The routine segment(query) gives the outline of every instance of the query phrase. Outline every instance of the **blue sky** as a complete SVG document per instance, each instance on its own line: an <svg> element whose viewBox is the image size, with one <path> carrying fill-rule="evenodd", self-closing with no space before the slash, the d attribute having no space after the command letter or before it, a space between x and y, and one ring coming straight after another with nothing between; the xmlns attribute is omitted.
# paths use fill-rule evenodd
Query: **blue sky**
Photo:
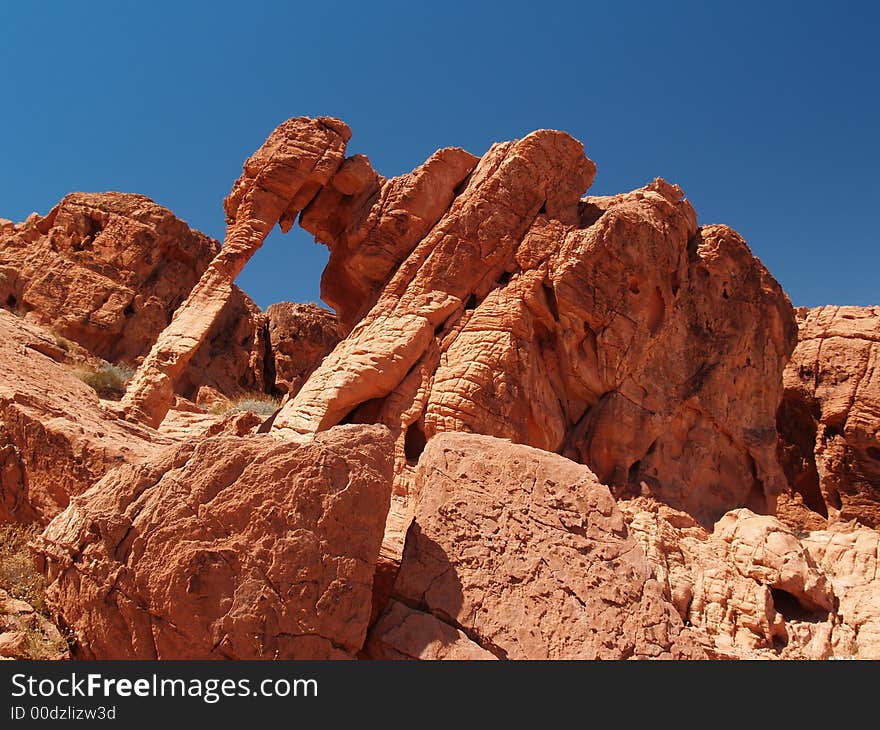
<svg viewBox="0 0 880 730"><path fill-rule="evenodd" d="M701 223L726 223L738 229L798 305L880 303L880 222L880 64L876 48L880 14L875 3L697 2L328 2L44 2L0 3L0 216L22 221L32 210L45 214L66 192L116 190L144 193L203 231L223 239L222 202L244 161L278 123L291 116L327 114L345 119L355 132L348 150L367 153L379 171L389 176L409 171L440 146L459 145L479 155L494 141L514 138L540 127L564 129L582 141L600 169L592 192L604 194L637 188L658 175L681 185L695 206ZM316 301L326 250L296 228L288 235L273 233L237 282L262 306L283 299Z"/></svg>

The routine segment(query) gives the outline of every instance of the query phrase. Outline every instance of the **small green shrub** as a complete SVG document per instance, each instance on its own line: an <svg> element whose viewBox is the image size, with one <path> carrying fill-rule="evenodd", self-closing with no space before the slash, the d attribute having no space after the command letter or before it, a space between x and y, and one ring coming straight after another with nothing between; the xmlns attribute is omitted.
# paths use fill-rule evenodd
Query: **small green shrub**
<svg viewBox="0 0 880 730"><path fill-rule="evenodd" d="M135 373L134 368L124 364L117 364L105 363L98 367L80 366L74 372L77 377L97 392L100 397L107 399L119 400L125 393L127 383Z"/></svg>
<svg viewBox="0 0 880 730"><path fill-rule="evenodd" d="M244 412L251 412L268 417L280 408L281 400L263 393L251 393L238 398L227 404L218 404L209 409L212 414L224 416Z"/></svg>

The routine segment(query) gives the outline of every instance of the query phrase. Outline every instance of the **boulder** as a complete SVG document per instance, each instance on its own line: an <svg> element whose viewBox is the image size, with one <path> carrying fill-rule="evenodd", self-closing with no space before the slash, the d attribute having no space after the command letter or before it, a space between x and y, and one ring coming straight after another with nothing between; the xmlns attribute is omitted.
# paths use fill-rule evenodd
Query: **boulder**
<svg viewBox="0 0 880 730"><path fill-rule="evenodd" d="M322 659L354 657L362 648L370 615L373 577L390 496L392 471L390 436L379 426L345 426L303 443L279 440L267 434L243 435L223 434L196 439L137 465L127 465L108 474L52 521L35 547L48 581L47 603L75 633L78 657L105 659Z"/></svg>
<svg viewBox="0 0 880 730"><path fill-rule="evenodd" d="M503 659L695 658L704 656L700 645L687 629L652 575L648 560L632 536L607 487L599 483L588 468L557 455L491 437L459 433L443 433L430 440L417 467L415 518L407 533L404 554L392 593L393 601L371 632L370 645L379 656L405 656L417 658L486 658L487 653Z"/></svg>
<svg viewBox="0 0 880 730"><path fill-rule="evenodd" d="M337 320L333 313L313 304L301 304L290 302L280 302L269 306L266 312L268 323L268 337L273 360L274 383L268 384L283 394L295 395L309 376L340 339Z"/></svg>

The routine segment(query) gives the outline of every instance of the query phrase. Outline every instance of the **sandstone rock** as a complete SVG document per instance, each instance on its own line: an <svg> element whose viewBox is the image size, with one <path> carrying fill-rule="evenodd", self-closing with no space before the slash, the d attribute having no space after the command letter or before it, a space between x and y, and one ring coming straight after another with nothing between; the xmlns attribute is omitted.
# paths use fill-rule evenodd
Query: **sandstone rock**
<svg viewBox="0 0 880 730"><path fill-rule="evenodd" d="M385 188L375 173L361 175L362 191L351 198L333 193L331 182L303 214L303 225L331 246L331 262L323 278L335 303L351 300L348 327L373 299L375 303L275 418L274 430L311 434L341 422L381 422L395 431L397 486L403 522L412 467L426 441L444 431L482 432L562 454L586 464L620 495L648 493L692 513L709 526L729 508L744 506L769 513L786 484L776 458L775 409L781 397L780 374L795 342L794 315L785 294L735 232L723 226L696 227L695 213L678 188L659 179L641 190L606 198L579 198L596 171L580 144L564 133L544 130L516 142L495 145L453 191L448 208L426 232L417 244L394 248L380 242L370 259L381 263L374 278L354 281L363 244L352 243L351 231L380 230L383 212L370 202ZM405 256L379 292L384 274L401 256Z"/></svg>
<svg viewBox="0 0 880 730"><path fill-rule="evenodd" d="M838 524L825 531L813 531L803 538L803 543L818 565L829 577L839 601L838 611L844 626L852 631L850 653L862 659L880 659L880 532L852 524Z"/></svg>
<svg viewBox="0 0 880 730"><path fill-rule="evenodd" d="M72 367L64 362L65 352L58 348L52 336L37 326L0 309L0 370L4 374L0 384L0 522L17 522L47 521L67 506L70 495L79 494L111 468L126 462L139 461L174 442L171 438L119 420L103 406L95 391L75 376Z"/></svg>
<svg viewBox="0 0 880 730"><path fill-rule="evenodd" d="M281 302L269 306L266 313L268 320L268 337L273 358L274 378L274 389L294 396L308 377L337 343L340 339L336 318L332 313L315 305Z"/></svg>
<svg viewBox="0 0 880 730"><path fill-rule="evenodd" d="M396 601L391 601L387 609L371 630L366 647L366 658L384 660L416 659L421 660L498 660L496 656L469 639L465 633L427 613L412 609Z"/></svg>
<svg viewBox="0 0 880 730"><path fill-rule="evenodd" d="M631 530L645 551L655 576L687 625L705 634L713 644L710 652L719 657L823 659L853 654L853 636L860 630L855 608L843 611L842 584L836 583L821 555L829 541L827 532L814 532L800 539L773 516L758 516L743 508L724 515L710 534L688 515L646 497L619 503ZM873 577L865 574L871 558L861 545L859 579L861 601L868 595ZM853 560L852 538L842 538L830 552L843 551ZM865 635L866 646L871 644L869 627Z"/></svg>
<svg viewBox="0 0 880 730"><path fill-rule="evenodd" d="M384 286L405 259L447 211L461 185L477 164L478 158L458 148L446 148L437 151L422 165L410 173L388 180L377 175L363 154L348 159L302 215L302 226L330 249L330 259L322 277L321 297L336 310L342 330L347 334L377 300Z"/></svg>
<svg viewBox="0 0 880 730"><path fill-rule="evenodd" d="M200 387L207 386L231 398L254 392L266 392L274 386L270 377L272 366L272 355L268 338L268 318L252 300L237 287L233 286L231 292L215 323L208 331L203 342L196 350L175 384L174 393L195 401Z"/></svg>
<svg viewBox="0 0 880 730"><path fill-rule="evenodd" d="M828 307L799 311L799 342L784 375L784 397L777 418L780 437L780 458L794 494L792 500L794 507L800 504L823 517L842 520L857 519L868 527L880 528L880 355L880 307ZM794 523L805 521L804 513L788 509L787 514Z"/></svg>
<svg viewBox="0 0 880 730"><path fill-rule="evenodd" d="M324 117L318 119L296 118L281 124L245 164L243 172L224 202L228 225L224 243L184 302L177 310L171 323L162 333L138 370L123 401L123 407L129 416L154 427L160 424L172 403L176 384L187 364L218 320L232 295L234 280L277 222L286 227L334 174L342 162L346 144L351 134L347 126L338 120Z"/></svg>
<svg viewBox="0 0 880 730"><path fill-rule="evenodd" d="M118 193L71 193L43 218L37 216L13 232L0 231L0 270L6 274L6 287L0 281L0 306L28 313L35 320L107 361L132 361L145 354L219 249L217 242L190 228L169 211L142 195Z"/></svg>
<svg viewBox="0 0 880 730"><path fill-rule="evenodd" d="M416 472L417 501L414 521L407 535L405 552L393 591L395 600L415 610L393 604L372 631L371 646L379 645L381 654L397 653L412 657L472 656L478 654L473 643L497 657L513 659L678 658L703 656L701 651L652 576L648 562L628 530L611 494L586 467L556 455L490 437L446 432L429 441Z"/></svg>
<svg viewBox="0 0 880 730"><path fill-rule="evenodd" d="M332 430L305 444L279 440L269 435L215 436L194 440L141 464L118 468L78 498L48 526L36 548L48 577L47 602L75 632L79 656L99 658L257 658L308 659L353 657L362 647L369 617L373 574L389 500L392 471L390 438L382 427L350 426Z"/></svg>
<svg viewBox="0 0 880 730"><path fill-rule="evenodd" d="M23 315L95 356L111 362L135 363L146 354L219 249L219 243L190 228L169 211L142 195L118 193L73 193L65 197L45 218L35 215L27 225L0 229L0 305ZM266 319L255 304L235 286L227 304L180 379L176 392L192 399L199 385L208 384L230 395L264 389Z"/></svg>
<svg viewBox="0 0 880 730"><path fill-rule="evenodd" d="M0 659L20 659L57 660L70 658L66 642L56 626L45 617L41 615L26 601L13 598L4 590L0 588Z"/></svg>

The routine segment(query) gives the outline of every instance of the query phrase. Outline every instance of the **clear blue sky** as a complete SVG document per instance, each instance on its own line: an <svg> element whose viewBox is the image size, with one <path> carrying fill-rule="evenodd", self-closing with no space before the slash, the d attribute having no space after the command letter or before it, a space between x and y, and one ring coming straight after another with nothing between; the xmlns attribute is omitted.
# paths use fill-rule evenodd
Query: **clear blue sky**
<svg viewBox="0 0 880 730"><path fill-rule="evenodd" d="M879 303L880 157L880 11L875 3L761 2L374 2L87 2L2 2L0 15L0 216L22 221L33 209L44 214L68 191L118 190L145 193L206 233L223 239L222 203L244 160L280 121L298 115L337 115L354 129L350 151L367 153L379 171L389 176L409 171L440 146L458 145L480 155L493 141L514 138L541 127L564 129L583 141L599 168L594 193L612 193L635 188L659 175L682 185L703 223L724 222L739 230L798 305ZM274 232L237 282L263 307L281 299L316 300L326 250L296 228L288 236Z"/></svg>

